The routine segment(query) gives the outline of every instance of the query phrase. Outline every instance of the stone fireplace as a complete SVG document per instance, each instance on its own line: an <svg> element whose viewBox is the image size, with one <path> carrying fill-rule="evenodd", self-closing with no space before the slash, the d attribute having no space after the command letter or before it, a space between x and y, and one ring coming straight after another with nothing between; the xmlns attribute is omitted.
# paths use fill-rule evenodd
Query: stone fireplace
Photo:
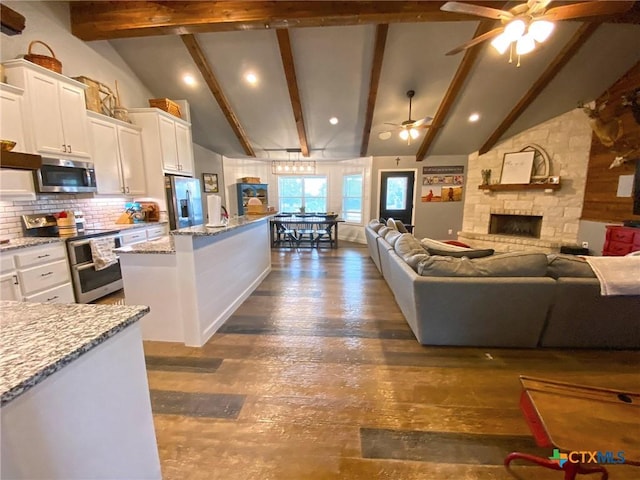
<svg viewBox="0 0 640 480"><path fill-rule="evenodd" d="M514 136L504 141L482 156L476 152L470 155L466 180L462 231L458 232L458 240L477 248L492 248L499 252L520 251L524 250L547 253L559 252L561 245L573 245L577 244L591 142L591 130L582 111L575 109ZM550 175L561 177L559 190L527 188L527 185L501 190L491 190L478 188L482 183L482 170L491 169L493 183L499 183L504 154L519 151L528 144L535 144L544 148L550 159Z"/></svg>

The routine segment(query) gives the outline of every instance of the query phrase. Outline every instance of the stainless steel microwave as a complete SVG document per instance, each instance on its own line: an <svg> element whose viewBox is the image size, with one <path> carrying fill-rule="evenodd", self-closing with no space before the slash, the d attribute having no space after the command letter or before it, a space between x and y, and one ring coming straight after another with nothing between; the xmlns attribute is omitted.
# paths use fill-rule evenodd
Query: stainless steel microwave
<svg viewBox="0 0 640 480"><path fill-rule="evenodd" d="M44 193L62 193L97 192L94 164L90 162L86 162L66 159L52 158L42 157L42 167L34 172L36 191Z"/></svg>

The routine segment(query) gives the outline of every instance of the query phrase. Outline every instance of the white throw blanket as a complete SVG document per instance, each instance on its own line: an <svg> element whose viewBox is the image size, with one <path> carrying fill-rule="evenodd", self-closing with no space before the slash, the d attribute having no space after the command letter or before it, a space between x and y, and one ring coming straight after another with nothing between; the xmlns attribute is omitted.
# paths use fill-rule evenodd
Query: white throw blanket
<svg viewBox="0 0 640 480"><path fill-rule="evenodd" d="M94 262L94 268L96 271L104 269L118 262L118 259L116 255L113 251L115 247L115 238L97 238L90 240L90 244L93 262Z"/></svg>
<svg viewBox="0 0 640 480"><path fill-rule="evenodd" d="M584 257L589 264L599 280L601 285L601 295L640 295L640 256L624 256L620 257L610 256L605 256L601 257Z"/></svg>

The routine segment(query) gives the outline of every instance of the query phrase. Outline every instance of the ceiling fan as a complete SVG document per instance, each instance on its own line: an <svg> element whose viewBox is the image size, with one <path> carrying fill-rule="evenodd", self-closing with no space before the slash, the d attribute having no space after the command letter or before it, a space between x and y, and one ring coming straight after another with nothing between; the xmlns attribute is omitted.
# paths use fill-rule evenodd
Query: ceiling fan
<svg viewBox="0 0 640 480"><path fill-rule="evenodd" d="M530 52L535 49L536 42L541 43L545 41L551 33L554 27L553 21L564 20L595 16L602 16L623 13L632 7L633 2L589 1L562 5L546 10L552 0L528 0L527 2L517 5L507 11L473 4L454 1L447 2L440 7L442 11L474 15L501 21L503 25L488 32L478 36L450 51L445 55L453 55L487 40L492 40L492 45L502 54L516 42L516 54L522 55Z"/></svg>
<svg viewBox="0 0 640 480"><path fill-rule="evenodd" d="M399 124L389 122L385 122L385 125L391 125L396 128L391 130L380 132L377 136L382 140L386 140L390 138L393 130L399 130L399 135L402 140L406 140L408 145L410 145L412 139L416 139L419 135L419 129L425 129L431 127L427 123L433 119L432 117L428 116L418 120L414 120L411 118L412 104L412 99L415 94L415 90L410 90L405 93L409 99L409 112L408 119Z"/></svg>

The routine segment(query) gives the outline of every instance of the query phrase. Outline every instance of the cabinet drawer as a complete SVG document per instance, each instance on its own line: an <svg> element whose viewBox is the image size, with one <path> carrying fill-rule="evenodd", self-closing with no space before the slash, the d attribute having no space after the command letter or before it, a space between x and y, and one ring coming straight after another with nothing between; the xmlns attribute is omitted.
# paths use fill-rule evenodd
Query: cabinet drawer
<svg viewBox="0 0 640 480"><path fill-rule="evenodd" d="M23 295L28 295L70 281L66 259L60 261L36 267L18 272Z"/></svg>
<svg viewBox="0 0 640 480"><path fill-rule="evenodd" d="M143 242L147 240L147 235L145 229L137 229L137 230L130 232L125 233L121 233L122 243L124 245L128 245L136 243Z"/></svg>
<svg viewBox="0 0 640 480"><path fill-rule="evenodd" d="M5 255L0 255L0 273L4 273L15 270L13 255L7 254Z"/></svg>
<svg viewBox="0 0 640 480"><path fill-rule="evenodd" d="M53 288L37 294L24 297L24 301L30 302L41 303L74 303L75 301L72 287L70 283L67 283Z"/></svg>
<svg viewBox="0 0 640 480"><path fill-rule="evenodd" d="M610 228L608 237L610 241L625 243L632 243L635 231L625 228Z"/></svg>
<svg viewBox="0 0 640 480"><path fill-rule="evenodd" d="M632 251L632 245L628 243L625 243L610 241L605 244L603 255L608 256L624 256Z"/></svg>
<svg viewBox="0 0 640 480"><path fill-rule="evenodd" d="M59 260L66 260L66 253L64 244L61 243L46 247L29 249L21 253L15 255L15 263L18 268L24 268Z"/></svg>
<svg viewBox="0 0 640 480"><path fill-rule="evenodd" d="M147 230L147 238L150 240L162 237L162 236L166 235L165 227L163 226L157 226L159 227L155 227L149 228Z"/></svg>

